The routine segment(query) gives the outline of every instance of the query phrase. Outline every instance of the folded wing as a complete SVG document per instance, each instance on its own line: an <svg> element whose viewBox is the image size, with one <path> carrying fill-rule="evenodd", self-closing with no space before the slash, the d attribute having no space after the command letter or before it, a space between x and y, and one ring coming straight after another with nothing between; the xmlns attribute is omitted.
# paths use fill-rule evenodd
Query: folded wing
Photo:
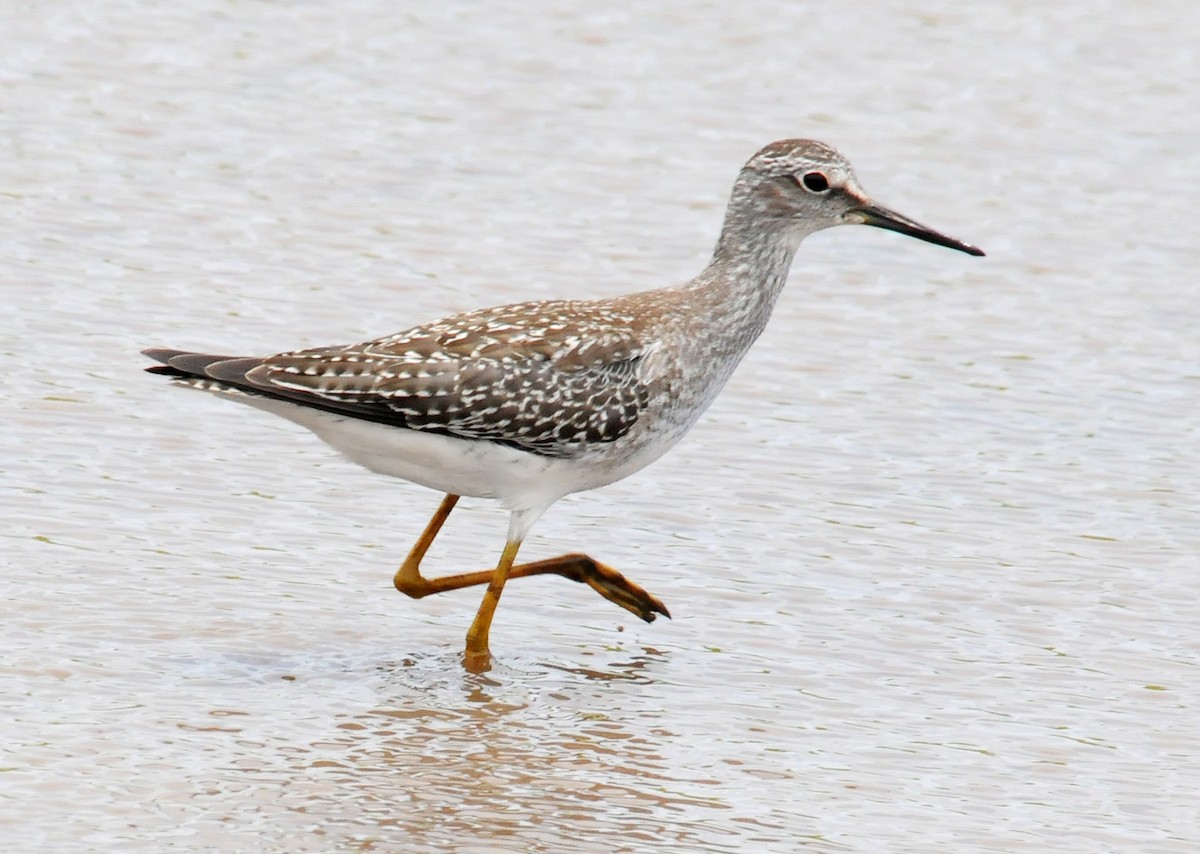
<svg viewBox="0 0 1200 854"><path fill-rule="evenodd" d="M149 351L167 367L152 370L225 383L241 390L278 397L300 404L404 428L499 442L546 456L570 457L589 444L616 441L634 426L649 394L642 365L652 348L637 338L630 318L573 311L577 303L555 302L486 310L462 315L373 341L348 346L309 349L252 359L205 356L171 351Z"/></svg>

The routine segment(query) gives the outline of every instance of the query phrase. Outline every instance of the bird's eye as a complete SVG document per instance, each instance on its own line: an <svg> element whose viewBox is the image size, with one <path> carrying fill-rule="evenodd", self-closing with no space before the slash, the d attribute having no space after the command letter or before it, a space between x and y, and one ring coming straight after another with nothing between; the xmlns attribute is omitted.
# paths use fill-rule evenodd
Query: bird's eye
<svg viewBox="0 0 1200 854"><path fill-rule="evenodd" d="M806 173L799 179L799 183L808 191L817 194L826 193L830 188L830 184L826 176L823 173L816 171Z"/></svg>

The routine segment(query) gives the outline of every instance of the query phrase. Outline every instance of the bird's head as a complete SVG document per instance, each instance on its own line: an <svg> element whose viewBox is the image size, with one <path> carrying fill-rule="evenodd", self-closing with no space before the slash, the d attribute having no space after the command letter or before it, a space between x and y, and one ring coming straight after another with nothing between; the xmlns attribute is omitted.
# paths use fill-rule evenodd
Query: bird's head
<svg viewBox="0 0 1200 854"><path fill-rule="evenodd" d="M985 254L979 248L950 237L872 201L860 186L849 161L835 149L815 140L789 139L771 143L760 150L743 167L735 186L732 213L736 212L745 222L774 223L800 238L819 230L843 224L863 224L894 231L932 243L977 256Z"/></svg>

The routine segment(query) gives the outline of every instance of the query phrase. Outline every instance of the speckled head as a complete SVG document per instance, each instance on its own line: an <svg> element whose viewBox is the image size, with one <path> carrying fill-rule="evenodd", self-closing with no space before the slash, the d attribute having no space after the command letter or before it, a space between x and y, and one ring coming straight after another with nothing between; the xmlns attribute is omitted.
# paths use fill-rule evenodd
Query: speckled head
<svg viewBox="0 0 1200 854"><path fill-rule="evenodd" d="M974 255L983 255L982 250L945 235L872 201L861 187L850 164L842 154L824 143L804 138L775 141L762 148L743 167L736 183L730 210L731 224L742 230L751 225L767 226L772 223L798 240L806 235L825 228L845 224L863 224L894 231Z"/></svg>
<svg viewBox="0 0 1200 854"><path fill-rule="evenodd" d="M760 149L746 164L744 168L763 175L781 177L814 168L822 168L830 170L839 170L853 178L853 171L849 163L840 152L825 144L818 141L805 139L787 139L773 142Z"/></svg>

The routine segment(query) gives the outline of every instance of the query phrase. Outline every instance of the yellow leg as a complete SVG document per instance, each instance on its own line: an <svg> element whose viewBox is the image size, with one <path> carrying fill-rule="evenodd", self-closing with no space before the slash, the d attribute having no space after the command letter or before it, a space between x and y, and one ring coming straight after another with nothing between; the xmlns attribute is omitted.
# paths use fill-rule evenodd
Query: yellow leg
<svg viewBox="0 0 1200 854"><path fill-rule="evenodd" d="M520 546L520 541L507 541L503 553L489 583L482 602L467 634L464 661L465 668L472 673L480 673L490 669L491 657L489 647L490 626L501 595Z"/></svg>
<svg viewBox="0 0 1200 854"><path fill-rule="evenodd" d="M661 601L611 567L581 553L572 553L510 567L507 577L512 579L553 573L575 582L586 584L601 595L647 622L652 622L659 614L669 617L669 612ZM486 570L427 579L420 573L420 563L458 500L458 495L447 494L420 537L394 576L394 586L401 592L412 598L422 598L429 595L494 582L496 570Z"/></svg>
<svg viewBox="0 0 1200 854"><path fill-rule="evenodd" d="M447 493L416 543L394 576L394 586L400 591L413 598L421 598L432 593L441 592L435 583L423 578L420 572L420 563L459 499L458 495Z"/></svg>

